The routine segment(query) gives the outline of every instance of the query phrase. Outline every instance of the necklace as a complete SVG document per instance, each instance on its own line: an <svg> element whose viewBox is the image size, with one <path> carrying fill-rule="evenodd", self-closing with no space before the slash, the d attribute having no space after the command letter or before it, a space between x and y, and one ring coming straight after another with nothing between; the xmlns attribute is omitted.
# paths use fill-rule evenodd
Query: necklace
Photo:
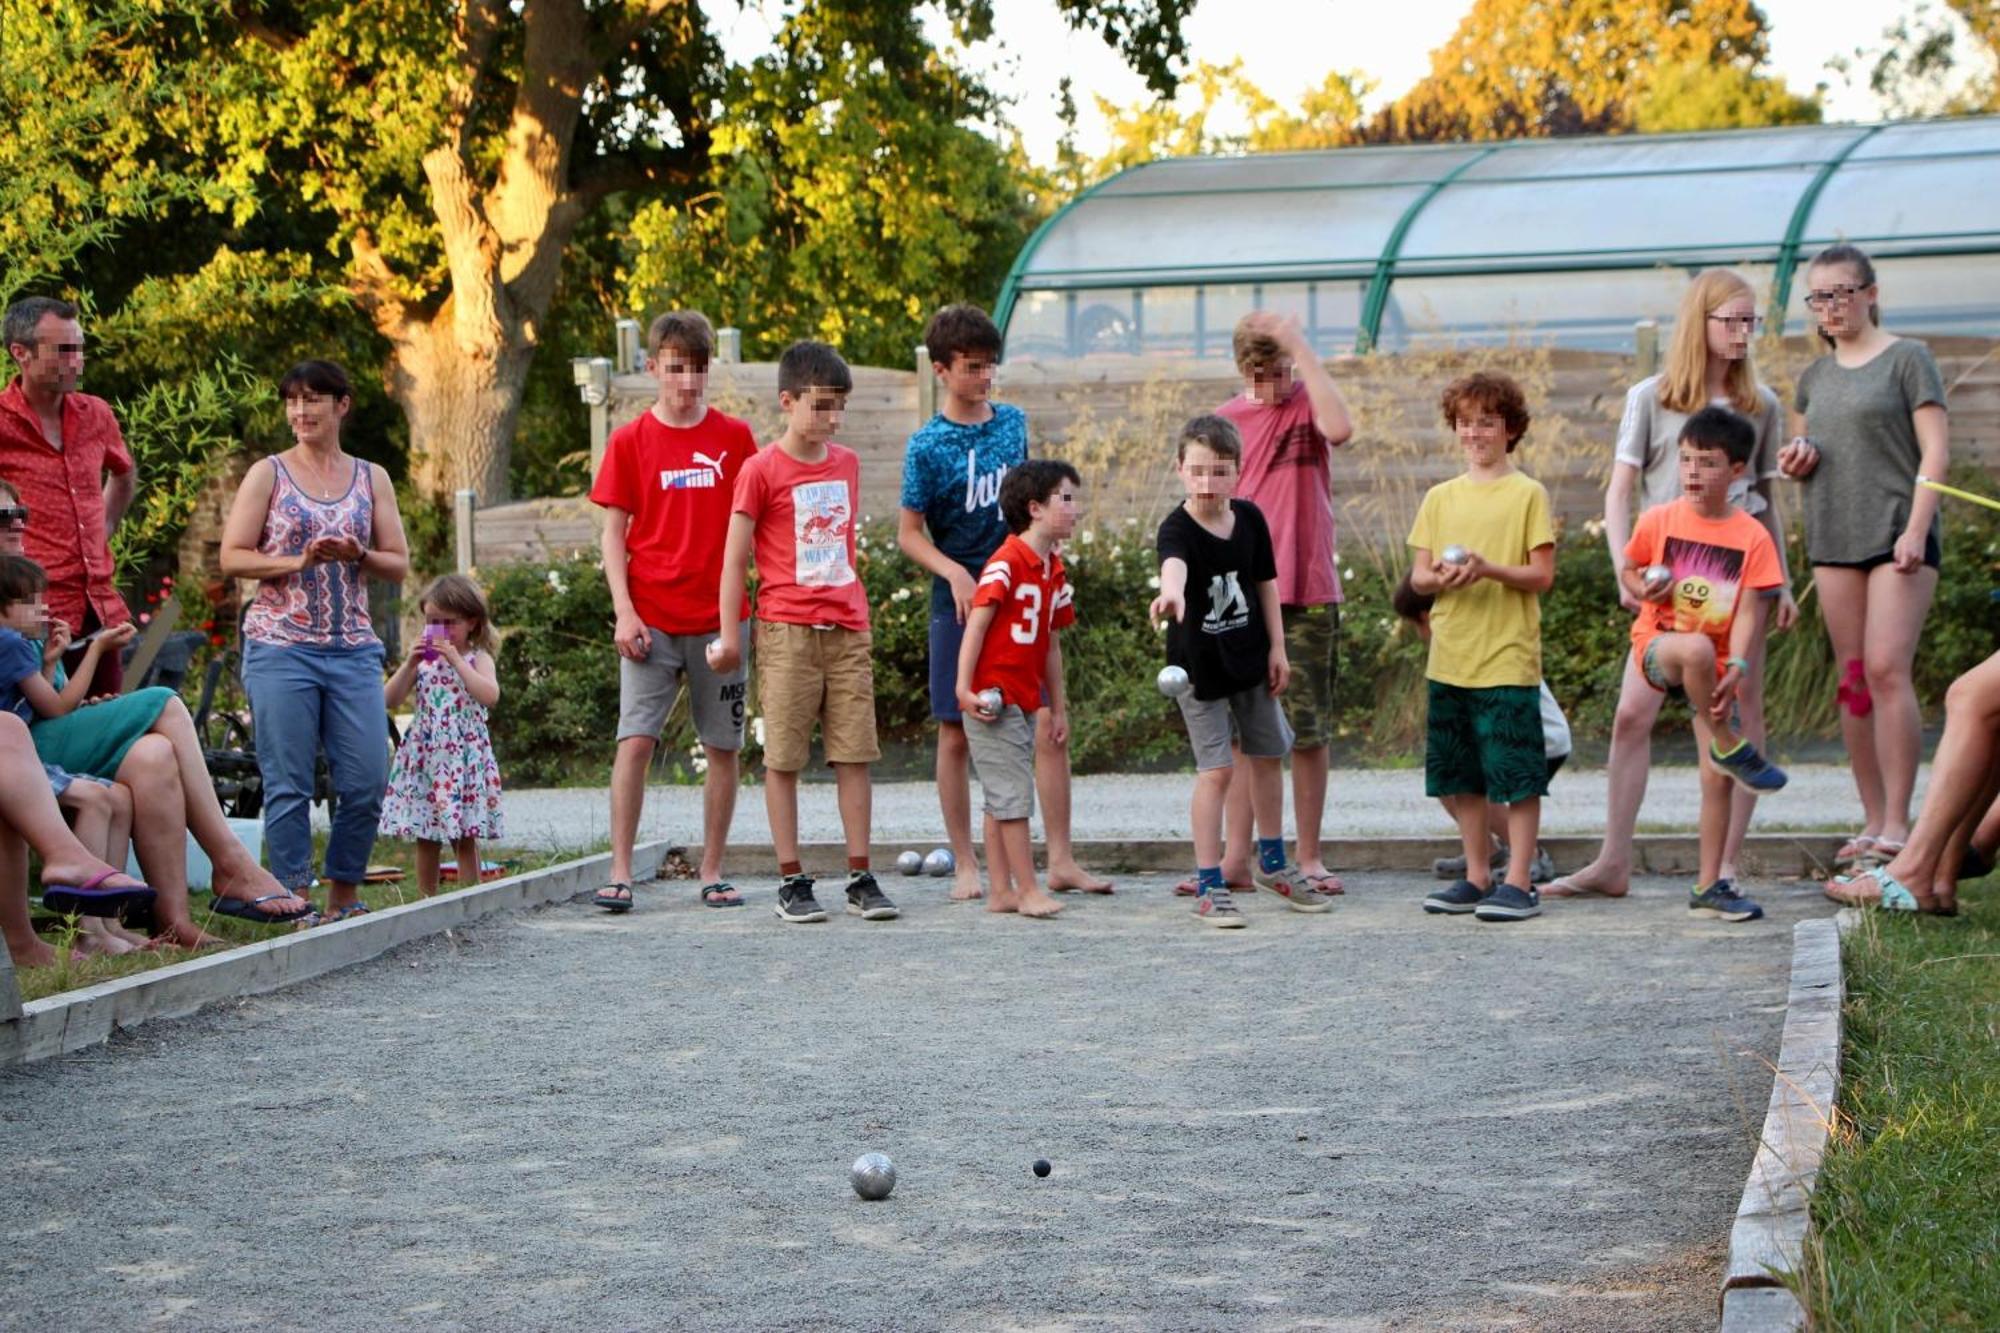
<svg viewBox="0 0 2000 1333"><path fill-rule="evenodd" d="M304 480L309 483L308 494L324 503L336 498L346 489L345 485L335 479L339 472L339 464L346 460L336 447L330 471L328 466L302 446L295 451L293 471L302 475ZM312 467L310 471L299 465L312 458Z"/></svg>

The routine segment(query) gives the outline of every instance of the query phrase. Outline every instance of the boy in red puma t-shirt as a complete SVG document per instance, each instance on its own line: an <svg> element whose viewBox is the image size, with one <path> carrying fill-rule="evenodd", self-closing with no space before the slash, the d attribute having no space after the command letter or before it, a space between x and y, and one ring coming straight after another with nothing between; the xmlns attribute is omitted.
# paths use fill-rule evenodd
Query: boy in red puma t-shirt
<svg viewBox="0 0 2000 1333"><path fill-rule="evenodd" d="M1067 734L1066 694L1057 632L1075 621L1072 596L1056 546L1076 530L1079 475L1069 463L1037 459L1016 465L1001 482L1000 509L1011 534L985 563L977 585L957 657L956 690L973 766L982 786L989 882L988 911L1051 918L1062 904L1036 883L1029 831L1034 799L1035 721L1046 684L1053 741L1061 746ZM1001 696L997 709L979 696L990 689Z"/></svg>
<svg viewBox="0 0 2000 1333"><path fill-rule="evenodd" d="M742 898L724 878L722 863L733 814L744 725L746 671L715 672L705 657L721 626L715 594L736 477L757 447L748 423L709 407L704 400L713 335L707 320L695 312L672 312L656 318L649 331L647 369L659 385L657 400L646 412L611 434L590 498L606 510L600 546L616 617L614 636L620 664L620 714L611 786L612 863L608 882L595 897L597 905L620 914L632 908L631 859L644 798L645 778L661 731L685 679L693 721L706 759L700 900L713 907L741 906ZM730 615L738 623L749 615L747 600Z"/></svg>

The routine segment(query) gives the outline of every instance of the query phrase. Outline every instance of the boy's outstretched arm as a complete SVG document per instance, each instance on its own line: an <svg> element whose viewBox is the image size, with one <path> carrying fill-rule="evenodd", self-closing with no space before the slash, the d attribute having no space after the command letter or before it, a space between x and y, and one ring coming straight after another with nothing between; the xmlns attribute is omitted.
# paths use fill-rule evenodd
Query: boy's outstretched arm
<svg viewBox="0 0 2000 1333"><path fill-rule="evenodd" d="M1267 685L1273 697L1282 694L1289 682L1291 672L1286 652L1278 585L1274 579L1256 583L1256 593L1270 646L1267 661Z"/></svg>
<svg viewBox="0 0 2000 1333"><path fill-rule="evenodd" d="M719 590L720 621L718 639L708 652L710 668L722 674L734 671L742 661L741 622L739 618L747 583L747 573L755 521L749 514L738 512L732 514L726 540Z"/></svg>
<svg viewBox="0 0 2000 1333"><path fill-rule="evenodd" d="M983 643L997 610L996 605L990 604L973 607L968 615L957 664L955 694L963 714L992 722L993 716L985 713L972 689L972 678Z"/></svg>
<svg viewBox="0 0 2000 1333"><path fill-rule="evenodd" d="M1156 622L1171 616L1178 623L1184 618L1186 608L1185 589L1188 572L1187 564L1182 558L1175 556L1166 558L1161 564L1160 591L1149 607L1149 617Z"/></svg>

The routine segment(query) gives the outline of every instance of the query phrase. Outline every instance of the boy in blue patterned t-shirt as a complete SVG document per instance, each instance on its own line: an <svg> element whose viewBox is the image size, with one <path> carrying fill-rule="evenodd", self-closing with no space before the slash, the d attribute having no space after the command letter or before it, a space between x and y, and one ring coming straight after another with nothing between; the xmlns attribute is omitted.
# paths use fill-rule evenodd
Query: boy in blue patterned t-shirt
<svg viewBox="0 0 2000 1333"><path fill-rule="evenodd" d="M939 724L936 776L943 819L956 864L954 899L979 898L981 885L972 836L968 747L955 691L958 654L965 620L981 568L1009 534L999 506L999 490L1007 471L1028 457L1027 422L1021 408L989 401L1001 347L1000 332L985 312L966 303L941 308L926 327L925 341L940 388L939 413L909 438L904 464L898 538L902 551L932 574L929 633L929 684L932 714ZM1036 784L1043 808L1051 889L1108 892L1112 885L1088 875L1076 864L1069 842L1069 774L1067 748L1049 739L1046 709L1037 718Z"/></svg>

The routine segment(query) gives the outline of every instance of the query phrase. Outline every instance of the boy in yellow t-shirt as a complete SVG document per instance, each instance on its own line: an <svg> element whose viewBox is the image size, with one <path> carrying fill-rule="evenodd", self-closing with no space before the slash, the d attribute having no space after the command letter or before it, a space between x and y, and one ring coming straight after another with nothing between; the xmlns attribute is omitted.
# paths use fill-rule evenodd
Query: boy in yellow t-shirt
<svg viewBox="0 0 2000 1333"><path fill-rule="evenodd" d="M1539 703L1541 676L1539 595L1554 582L1554 539L1546 490L1514 467L1511 456L1531 420L1521 388L1505 375L1479 373L1456 380L1443 393L1440 407L1466 458L1466 472L1427 491L1408 539L1412 551L1411 584L1418 593L1434 596L1428 666L1426 795L1452 798L1466 856L1466 877L1424 899L1425 912L1474 915L1483 921L1516 921L1540 914L1539 894L1531 885L1530 865L1539 833L1539 805L1548 781ZM1487 801L1507 803L1510 858L1504 882L1492 884L1486 827Z"/></svg>

